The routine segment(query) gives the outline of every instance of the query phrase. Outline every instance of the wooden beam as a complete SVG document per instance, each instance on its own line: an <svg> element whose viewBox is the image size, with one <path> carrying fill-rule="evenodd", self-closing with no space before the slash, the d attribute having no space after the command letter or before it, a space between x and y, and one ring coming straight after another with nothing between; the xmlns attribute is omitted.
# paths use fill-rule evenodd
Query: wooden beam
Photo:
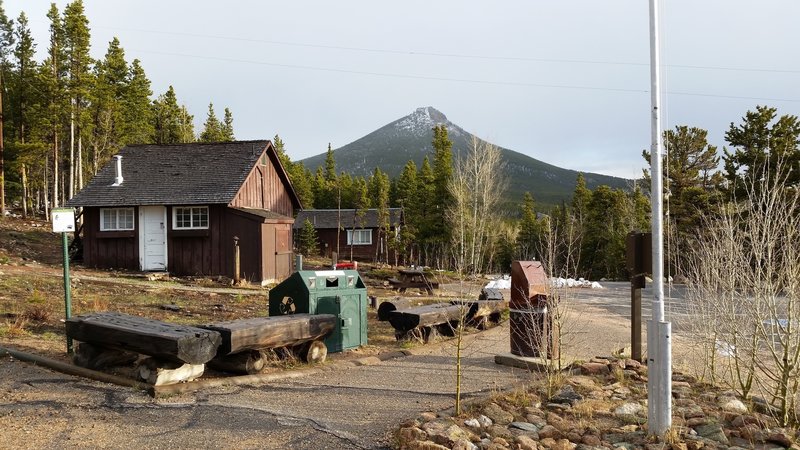
<svg viewBox="0 0 800 450"><path fill-rule="evenodd" d="M221 338L218 332L200 328L162 322L150 319L111 312L102 312L73 317L66 321L67 335L76 340L102 346L122 349L152 356L162 360L193 364L204 364L216 355Z"/></svg>
<svg viewBox="0 0 800 450"><path fill-rule="evenodd" d="M431 326L460 320L463 308L459 305L443 304L433 304L401 310L392 311L389 315L389 323L399 332L407 332L415 328L423 326Z"/></svg>
<svg viewBox="0 0 800 450"><path fill-rule="evenodd" d="M237 320L204 325L203 328L219 333L221 337L221 343L217 356L225 356L248 350L257 350L292 346L319 339L327 335L336 327L336 316L329 314L293 314L283 316L265 317Z"/></svg>

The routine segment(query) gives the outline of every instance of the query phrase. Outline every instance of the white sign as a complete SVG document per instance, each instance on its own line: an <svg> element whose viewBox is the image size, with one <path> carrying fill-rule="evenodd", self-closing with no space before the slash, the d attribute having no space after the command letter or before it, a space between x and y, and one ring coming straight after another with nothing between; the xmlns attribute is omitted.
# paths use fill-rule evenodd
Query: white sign
<svg viewBox="0 0 800 450"><path fill-rule="evenodd" d="M75 232L75 225L74 208L57 208L52 210L53 232L63 233L64 232Z"/></svg>

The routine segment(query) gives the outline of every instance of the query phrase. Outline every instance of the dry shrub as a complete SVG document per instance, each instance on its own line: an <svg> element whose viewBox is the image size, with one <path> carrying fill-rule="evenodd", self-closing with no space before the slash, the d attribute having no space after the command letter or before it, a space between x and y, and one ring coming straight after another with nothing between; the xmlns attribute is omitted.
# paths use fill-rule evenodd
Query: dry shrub
<svg viewBox="0 0 800 450"><path fill-rule="evenodd" d="M38 323L45 323L49 321L51 317L51 312L49 308L45 305L39 304L35 304L27 306L22 316L27 321Z"/></svg>
<svg viewBox="0 0 800 450"><path fill-rule="evenodd" d="M22 316L16 316L13 321L6 320L4 325L0 325L0 337L11 338L9 339L21 337L27 334L25 328L27 324L27 320Z"/></svg>

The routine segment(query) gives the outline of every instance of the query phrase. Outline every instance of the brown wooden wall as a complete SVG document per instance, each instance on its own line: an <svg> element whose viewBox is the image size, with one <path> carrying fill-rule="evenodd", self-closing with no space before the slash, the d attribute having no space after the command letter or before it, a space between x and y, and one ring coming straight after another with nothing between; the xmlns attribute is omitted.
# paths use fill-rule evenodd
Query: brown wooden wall
<svg viewBox="0 0 800 450"><path fill-rule="evenodd" d="M232 207L242 207L264 209L290 217L294 217L294 207L289 192L280 175L272 158L266 158L267 166L260 163L265 160L263 156L251 171L231 203Z"/></svg>
<svg viewBox="0 0 800 450"><path fill-rule="evenodd" d="M168 269L172 274L194 276L205 275L214 276L221 275L233 278L234 236L239 236L241 273L245 279L261 281L260 229L260 222L228 208L223 205L209 205L209 230L174 230L172 220L172 207L168 207Z"/></svg>
<svg viewBox="0 0 800 450"><path fill-rule="evenodd" d="M291 223L265 223L263 218L231 209L223 205L209 205L209 228L205 230L173 230L172 207L167 206L167 271L178 276L221 276L233 277L234 265L234 236L239 237L241 276L249 281L282 280L290 275L293 257L289 243L281 245L281 241L290 243L292 236ZM135 208L135 231L100 232L99 208L85 208L84 215L83 245L84 249L84 264L88 267L140 270L139 253L139 221L138 208Z"/></svg>
<svg viewBox="0 0 800 450"><path fill-rule="evenodd" d="M316 229L319 243L319 250L321 254L327 257L332 257L332 252L336 251L336 229ZM378 243L378 234L377 229L372 229L372 245L357 245L353 246L353 259L364 262L371 261L375 259ZM347 244L347 230L340 230L339 242L340 260L349 260L350 256L350 245ZM394 252L389 250L389 260L394 261ZM324 246L327 242L327 247Z"/></svg>
<svg viewBox="0 0 800 450"><path fill-rule="evenodd" d="M100 232L100 207L86 207L83 213L83 249L84 265L90 267L114 269L139 270L140 266L139 259L139 241L138 237L139 221L138 208L134 208L135 230L127 231Z"/></svg>

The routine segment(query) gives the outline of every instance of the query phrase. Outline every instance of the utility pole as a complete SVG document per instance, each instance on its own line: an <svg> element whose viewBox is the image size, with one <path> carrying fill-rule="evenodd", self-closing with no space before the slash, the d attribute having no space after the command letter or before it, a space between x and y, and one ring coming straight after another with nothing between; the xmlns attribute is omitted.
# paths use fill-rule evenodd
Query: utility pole
<svg viewBox="0 0 800 450"><path fill-rule="evenodd" d="M662 436L672 427L672 417L671 391L672 386L671 349L671 323L666 321L664 312L663 203L662 169L663 151L661 116L660 61L659 36L659 19L658 0L650 0L649 8L650 28L651 109L651 205L653 297L652 306L652 318L649 322L647 333L648 371L648 431L650 435Z"/></svg>

